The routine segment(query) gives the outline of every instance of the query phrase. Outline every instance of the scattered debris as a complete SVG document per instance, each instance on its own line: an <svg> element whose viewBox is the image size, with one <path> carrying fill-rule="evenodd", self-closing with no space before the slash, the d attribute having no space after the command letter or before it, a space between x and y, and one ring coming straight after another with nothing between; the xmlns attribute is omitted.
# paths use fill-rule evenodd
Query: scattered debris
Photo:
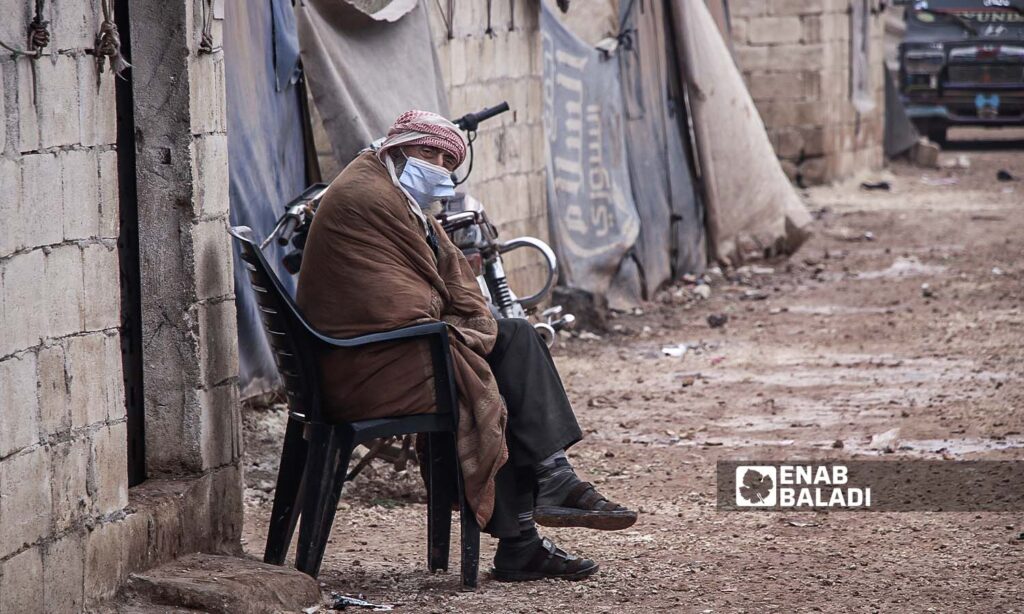
<svg viewBox="0 0 1024 614"><path fill-rule="evenodd" d="M874 190L889 191L891 190L891 186L890 182L886 181L880 181L874 182L866 181L861 184L861 188L865 190L874 191Z"/></svg>
<svg viewBox="0 0 1024 614"><path fill-rule="evenodd" d="M934 292L929 283L922 283L921 288L922 296L926 298L934 298Z"/></svg>
<svg viewBox="0 0 1024 614"><path fill-rule="evenodd" d="M934 178L927 175L921 176L920 182L925 185L942 187L940 186L951 186L959 183L959 179L955 177L938 177Z"/></svg>
<svg viewBox="0 0 1024 614"><path fill-rule="evenodd" d="M662 353L667 356L676 358L680 358L684 357L688 349L688 344L683 343L671 346L665 346L660 349Z"/></svg>
<svg viewBox="0 0 1024 614"><path fill-rule="evenodd" d="M707 316L707 322L710 328L719 328L723 326L728 322L729 318L728 314L711 314Z"/></svg>
<svg viewBox="0 0 1024 614"><path fill-rule="evenodd" d="M965 155L960 155L955 158L945 160L942 164L942 167L948 169L960 169L965 170L970 168L971 164L970 159Z"/></svg>
<svg viewBox="0 0 1024 614"><path fill-rule="evenodd" d="M681 387L689 387L694 385L699 378L700 380L701 374L699 373L692 374L685 374L681 376Z"/></svg>
<svg viewBox="0 0 1024 614"><path fill-rule="evenodd" d="M344 610L350 607L368 609L372 611L392 611L394 606L388 605L371 603L359 597L352 597L331 593L332 602L331 609L336 610Z"/></svg>
<svg viewBox="0 0 1024 614"><path fill-rule="evenodd" d="M860 279L899 278L927 275L936 275L944 273L948 267L941 265L930 265L922 263L917 257L897 257L891 266L886 269L878 271L868 271L858 273L856 277Z"/></svg>
<svg viewBox="0 0 1024 614"><path fill-rule="evenodd" d="M580 331L577 336L580 340L589 341L596 341L601 340L602 336L589 332L591 331Z"/></svg>
<svg viewBox="0 0 1024 614"><path fill-rule="evenodd" d="M881 451L888 453L895 452L899 445L899 427L871 436L868 446L869 449Z"/></svg>
<svg viewBox="0 0 1024 614"><path fill-rule="evenodd" d="M915 165L928 168L939 168L939 154L941 150L939 146L923 137L911 148L910 157Z"/></svg>
<svg viewBox="0 0 1024 614"><path fill-rule="evenodd" d="M844 226L838 226L824 231L826 235L837 240L848 242L874 241L876 237L872 231L860 231Z"/></svg>
<svg viewBox="0 0 1024 614"><path fill-rule="evenodd" d="M1001 276L1005 273L1004 272L1000 267L994 267L991 269L991 273L996 276Z"/></svg>
<svg viewBox="0 0 1024 614"><path fill-rule="evenodd" d="M704 300L709 299L711 294L711 290L710 286L704 283L700 283L693 288L693 293L700 298Z"/></svg>
<svg viewBox="0 0 1024 614"><path fill-rule="evenodd" d="M745 290L740 297L741 300L764 300L769 297L768 293L764 291L759 289L755 290Z"/></svg>
<svg viewBox="0 0 1024 614"><path fill-rule="evenodd" d="M1017 178L1008 171L1004 169L999 169L996 176L998 181L1004 182L1015 181Z"/></svg>
<svg viewBox="0 0 1024 614"><path fill-rule="evenodd" d="M808 521L790 518L782 520L788 525L794 527L802 528L809 527L816 527L820 526L819 523L812 521Z"/></svg>
<svg viewBox="0 0 1024 614"><path fill-rule="evenodd" d="M842 439L836 439L832 444L831 448L836 449L843 449L844 447L844 443Z"/></svg>

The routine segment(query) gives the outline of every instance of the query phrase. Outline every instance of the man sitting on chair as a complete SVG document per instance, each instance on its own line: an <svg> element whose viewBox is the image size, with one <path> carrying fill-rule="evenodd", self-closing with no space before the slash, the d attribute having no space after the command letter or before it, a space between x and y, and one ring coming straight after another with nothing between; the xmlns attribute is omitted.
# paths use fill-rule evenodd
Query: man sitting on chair
<svg viewBox="0 0 1024 614"><path fill-rule="evenodd" d="M582 579L598 571L596 562L570 555L538 535L534 522L551 526L574 526L610 530L627 528L636 521L636 513L611 502L576 476L563 451L583 437L546 345L527 320L493 318L466 259L425 209L437 199L455 194L450 174L464 162L467 146L455 124L430 112L410 111L400 116L375 151L363 151L332 183L319 204L305 247L297 292L298 305L318 331L337 337L348 337L443 320L449 328L458 399L457 451L469 503L484 530L499 539L493 574L499 580ZM325 412L337 421L353 421L434 411L434 386L428 342L420 340L333 351L321 358Z"/></svg>

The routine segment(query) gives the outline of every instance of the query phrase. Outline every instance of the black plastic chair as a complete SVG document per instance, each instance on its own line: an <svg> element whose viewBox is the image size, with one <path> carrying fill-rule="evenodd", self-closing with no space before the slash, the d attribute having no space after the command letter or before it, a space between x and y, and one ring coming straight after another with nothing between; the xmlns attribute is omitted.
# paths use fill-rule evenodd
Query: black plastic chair
<svg viewBox="0 0 1024 614"><path fill-rule="evenodd" d="M242 258L256 296L263 324L288 396L289 415L264 557L266 563L283 565L301 511L301 521L295 567L314 577L318 575L353 449L360 444L379 438L417 433L426 434L425 454L428 502L428 566L431 571L448 569L452 504L458 499L461 515L461 568L463 588L477 587L480 529L464 496L462 475L456 455L457 397L446 324L431 323L347 339L330 338L317 332L303 317L252 238L250 228L241 225L228 231L240 244ZM435 380L437 413L345 423L329 423L324 420L317 354L336 348L348 348L414 339L429 340Z"/></svg>

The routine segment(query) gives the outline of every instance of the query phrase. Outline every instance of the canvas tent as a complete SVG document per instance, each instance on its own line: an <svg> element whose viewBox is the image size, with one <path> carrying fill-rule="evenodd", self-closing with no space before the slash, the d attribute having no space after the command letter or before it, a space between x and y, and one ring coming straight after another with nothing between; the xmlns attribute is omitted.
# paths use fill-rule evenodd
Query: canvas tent
<svg viewBox="0 0 1024 614"><path fill-rule="evenodd" d="M691 105L694 136L705 200L711 257L720 262L735 265L750 259L794 251L806 238L810 216L782 169L749 92L709 11L703 2L686 1L672 3L672 23Z"/></svg>

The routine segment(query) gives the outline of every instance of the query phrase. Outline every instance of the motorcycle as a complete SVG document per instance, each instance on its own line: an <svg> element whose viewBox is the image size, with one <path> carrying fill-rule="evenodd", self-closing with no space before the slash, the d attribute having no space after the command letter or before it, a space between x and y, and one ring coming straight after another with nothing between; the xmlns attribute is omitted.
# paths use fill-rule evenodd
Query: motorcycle
<svg viewBox="0 0 1024 614"><path fill-rule="evenodd" d="M490 222L482 203L468 194L460 193L442 201L440 211L434 215L445 232L466 257L476 276L478 284L495 317L534 319L534 327L550 348L556 341L558 331L571 329L576 321L572 314L564 314L562 306L552 306L536 314L540 304L547 298L557 278L557 259L552 249L542 240L527 235L501 242L497 227ZM261 243L261 250L275 240L279 245L293 248L281 260L288 273L297 274L301 265L302 253L316 209L328 186L324 183L316 183L306 188L300 195L285 205L285 212L278 220L272 231ZM510 288L502 256L521 249L533 250L539 254L546 268L546 276L542 287L535 293L520 297ZM473 168L473 145L477 128L481 122L509 110L507 102L475 113L470 113L452 121L467 133L469 146L469 168L461 179L452 178L457 185L466 182Z"/></svg>

